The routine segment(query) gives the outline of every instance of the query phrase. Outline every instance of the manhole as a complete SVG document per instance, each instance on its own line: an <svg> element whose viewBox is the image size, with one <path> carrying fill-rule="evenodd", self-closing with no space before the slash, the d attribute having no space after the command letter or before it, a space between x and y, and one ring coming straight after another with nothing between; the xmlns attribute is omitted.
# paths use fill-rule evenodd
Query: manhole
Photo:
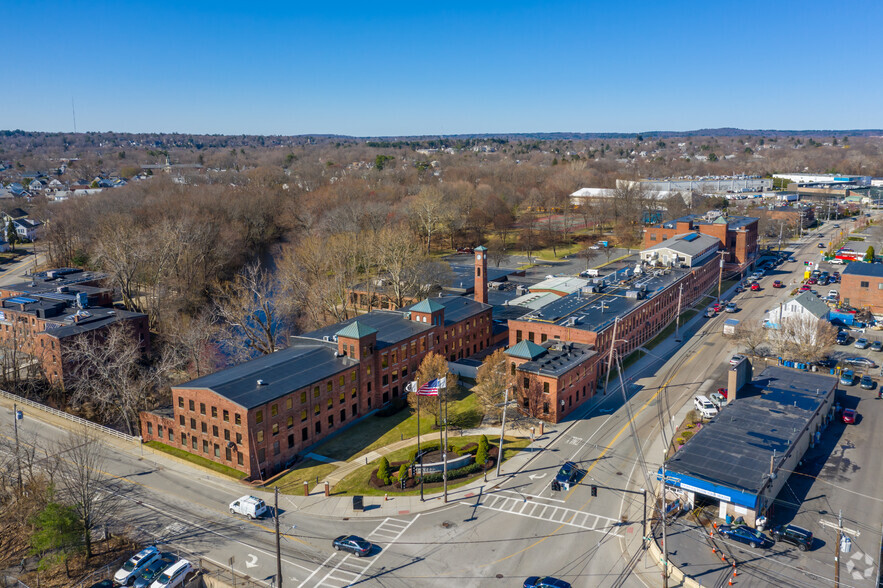
<svg viewBox="0 0 883 588"><path fill-rule="evenodd" d="M622 476L623 474L623 473L618 471L617 473L616 471L616 475L618 476Z"/></svg>
<svg viewBox="0 0 883 588"><path fill-rule="evenodd" d="M495 577L498 579L502 579L504 577L503 575L498 573Z"/></svg>
<svg viewBox="0 0 883 588"><path fill-rule="evenodd" d="M533 497L531 496L527 496L526 495L525 500L532 500Z"/></svg>
<svg viewBox="0 0 883 588"><path fill-rule="evenodd" d="M343 517L342 521L343 520L344 521L348 521L349 519L349 517Z"/></svg>
<svg viewBox="0 0 883 588"><path fill-rule="evenodd" d="M455 526L455 524L449 521L445 521L441 523L441 527L446 529L451 528Z"/></svg>

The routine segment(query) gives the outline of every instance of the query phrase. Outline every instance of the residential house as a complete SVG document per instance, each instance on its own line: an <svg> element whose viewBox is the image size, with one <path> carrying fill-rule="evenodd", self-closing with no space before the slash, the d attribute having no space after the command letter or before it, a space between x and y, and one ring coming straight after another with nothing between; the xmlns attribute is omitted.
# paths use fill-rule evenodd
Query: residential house
<svg viewBox="0 0 883 588"><path fill-rule="evenodd" d="M828 321L830 316L830 309L827 303L811 292L802 292L797 296L782 303L776 308L766 312L763 323L765 327L778 329L783 321L791 317L808 318L814 321Z"/></svg>

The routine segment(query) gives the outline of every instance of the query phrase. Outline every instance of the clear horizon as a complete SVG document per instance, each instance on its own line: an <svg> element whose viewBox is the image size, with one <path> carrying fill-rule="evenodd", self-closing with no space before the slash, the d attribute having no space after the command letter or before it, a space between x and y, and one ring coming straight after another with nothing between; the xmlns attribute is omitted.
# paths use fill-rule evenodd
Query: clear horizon
<svg viewBox="0 0 883 588"><path fill-rule="evenodd" d="M874 26L883 14L880 4L848 1L834 7L821 1L764 3L748 0L737 7L639 1L624 5L596 2L541 3L527 2L418 6L397 2L375 7L351 2L328 7L310 4L194 2L183 5L140 2L7 2L0 8L6 27L6 91L0 99L0 129L72 133L76 106L76 131L251 135L336 135L370 137L501 134L682 132L721 128L753 130L859 130L883 128L883 82L872 75L883 52L883 41Z"/></svg>

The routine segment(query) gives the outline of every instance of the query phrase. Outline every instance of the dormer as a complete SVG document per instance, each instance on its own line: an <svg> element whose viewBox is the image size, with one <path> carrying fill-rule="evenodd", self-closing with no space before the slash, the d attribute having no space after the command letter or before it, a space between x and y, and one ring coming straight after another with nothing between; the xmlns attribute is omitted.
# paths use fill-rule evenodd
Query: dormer
<svg viewBox="0 0 883 588"><path fill-rule="evenodd" d="M425 324L437 326L444 326L444 306L441 304L431 299L426 299L416 304L409 309L411 320Z"/></svg>
<svg viewBox="0 0 883 588"><path fill-rule="evenodd" d="M342 356L348 356L353 359L360 360L373 354L376 347L377 330L370 326L358 321L353 321L335 334L338 346L338 354Z"/></svg>

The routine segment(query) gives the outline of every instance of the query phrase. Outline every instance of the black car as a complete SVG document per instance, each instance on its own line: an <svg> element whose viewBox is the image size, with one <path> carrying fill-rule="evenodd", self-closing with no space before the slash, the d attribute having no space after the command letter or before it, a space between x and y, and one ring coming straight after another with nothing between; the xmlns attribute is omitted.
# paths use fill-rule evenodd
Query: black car
<svg viewBox="0 0 883 588"><path fill-rule="evenodd" d="M347 551L354 554L358 557L363 557L369 554L372 547L371 543L355 535L343 535L345 536L340 536L333 540L333 549Z"/></svg>
<svg viewBox="0 0 883 588"><path fill-rule="evenodd" d="M114 588L114 584L112 580L103 580L89 586L88 588Z"/></svg>
<svg viewBox="0 0 883 588"><path fill-rule="evenodd" d="M178 561L178 557L171 553L163 552L158 560L156 560L149 565L144 570L136 579L132 588L149 588L154 581L158 578L160 574L173 564Z"/></svg>
<svg viewBox="0 0 883 588"><path fill-rule="evenodd" d="M565 491L578 484L583 474L576 464L568 461L563 464L555 478L555 482Z"/></svg>
<svg viewBox="0 0 883 588"><path fill-rule="evenodd" d="M571 588L571 584L565 581L548 576L544 577L533 576L528 578L524 581L523 588Z"/></svg>
<svg viewBox="0 0 883 588"><path fill-rule="evenodd" d="M868 375L861 376L860 385L861 388L867 390L873 390L875 384L872 378Z"/></svg>
<svg viewBox="0 0 883 588"><path fill-rule="evenodd" d="M812 548L813 540L813 533L807 530L793 525L777 526L770 530L770 535L773 541L790 543L797 546L800 551L805 551Z"/></svg>
<svg viewBox="0 0 883 588"><path fill-rule="evenodd" d="M746 526L729 526L725 525L719 527L720 534L730 539L750 545L752 548L765 547L769 547L772 543L768 537L761 532Z"/></svg>
<svg viewBox="0 0 883 588"><path fill-rule="evenodd" d="M850 339L849 333L845 331L839 331L836 336L836 343L840 345L847 345Z"/></svg>

